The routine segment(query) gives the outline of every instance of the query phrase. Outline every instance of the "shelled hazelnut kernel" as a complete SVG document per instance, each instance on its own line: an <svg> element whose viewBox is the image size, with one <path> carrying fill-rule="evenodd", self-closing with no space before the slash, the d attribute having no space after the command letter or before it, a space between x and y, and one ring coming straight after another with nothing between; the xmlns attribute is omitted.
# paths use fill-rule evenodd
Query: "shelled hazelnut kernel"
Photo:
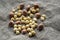
<svg viewBox="0 0 60 40"><path fill-rule="evenodd" d="M18 24L17 26L21 28L22 28L22 25Z"/></svg>
<svg viewBox="0 0 60 40"><path fill-rule="evenodd" d="M36 10L36 13L39 12L40 9L38 7Z"/></svg>
<svg viewBox="0 0 60 40"><path fill-rule="evenodd" d="M29 32L28 35L30 37L32 37L33 36L31 32Z"/></svg>
<svg viewBox="0 0 60 40"><path fill-rule="evenodd" d="M17 9L12 9L12 12L15 12L16 10Z"/></svg>
<svg viewBox="0 0 60 40"><path fill-rule="evenodd" d="M43 30L44 26L43 27L43 23L40 23L37 28L39 31Z"/></svg>
<svg viewBox="0 0 60 40"><path fill-rule="evenodd" d="M12 12L10 12L9 16L10 20L13 16L14 18L14 13Z"/></svg>
<svg viewBox="0 0 60 40"><path fill-rule="evenodd" d="M31 31L31 32L33 36L37 33L35 31Z"/></svg>
<svg viewBox="0 0 60 40"><path fill-rule="evenodd" d="M32 18L34 15L31 13L29 16Z"/></svg>
<svg viewBox="0 0 60 40"><path fill-rule="evenodd" d="M28 24L29 22L29 20L26 20L25 23Z"/></svg>
<svg viewBox="0 0 60 40"><path fill-rule="evenodd" d="M37 27L35 25L31 25L31 28L35 29Z"/></svg>
<svg viewBox="0 0 60 40"><path fill-rule="evenodd" d="M32 19L36 22L37 22L37 19L35 18Z"/></svg>
<svg viewBox="0 0 60 40"><path fill-rule="evenodd" d="M20 17L21 15L21 13L17 13L17 16Z"/></svg>
<svg viewBox="0 0 60 40"><path fill-rule="evenodd" d="M34 9L31 10L32 13L36 13L36 10Z"/></svg>
<svg viewBox="0 0 60 40"><path fill-rule="evenodd" d="M18 27L18 29L21 33L22 28L21 30L21 27Z"/></svg>
<svg viewBox="0 0 60 40"><path fill-rule="evenodd" d="M16 31L16 35L20 34L20 31Z"/></svg>
<svg viewBox="0 0 60 40"><path fill-rule="evenodd" d="M18 27L17 24L14 24L14 28L17 28Z"/></svg>
<svg viewBox="0 0 60 40"><path fill-rule="evenodd" d="M20 5L20 9L23 9L24 7L24 3L21 3Z"/></svg>
<svg viewBox="0 0 60 40"><path fill-rule="evenodd" d="M44 14L43 13L41 17L44 17L46 20L46 15Z"/></svg>
<svg viewBox="0 0 60 40"><path fill-rule="evenodd" d="M11 20L14 21L15 20L12 16Z"/></svg>
<svg viewBox="0 0 60 40"><path fill-rule="evenodd" d="M23 24L22 29L26 29L25 24L24 26Z"/></svg>
<svg viewBox="0 0 60 40"><path fill-rule="evenodd" d="M27 14L31 14L31 13L30 9L28 12L27 10Z"/></svg>
<svg viewBox="0 0 60 40"><path fill-rule="evenodd" d="M26 8L27 11L29 11L31 7L30 5L27 5Z"/></svg>
<svg viewBox="0 0 60 40"><path fill-rule="evenodd" d="M29 28L31 26L28 24L27 23L26 28Z"/></svg>
<svg viewBox="0 0 60 40"><path fill-rule="evenodd" d="M17 18L17 15L14 15L14 18Z"/></svg>
<svg viewBox="0 0 60 40"><path fill-rule="evenodd" d="M9 22L9 27L13 27L14 26L14 22L12 21Z"/></svg>
<svg viewBox="0 0 60 40"><path fill-rule="evenodd" d="M41 15L39 14L41 13L36 13L35 16L38 20L39 19Z"/></svg>
<svg viewBox="0 0 60 40"><path fill-rule="evenodd" d="M22 13L23 11L22 10L18 10L18 13Z"/></svg>
<svg viewBox="0 0 60 40"><path fill-rule="evenodd" d="M27 19L28 20L32 19L28 16Z"/></svg>
<svg viewBox="0 0 60 40"><path fill-rule="evenodd" d="M41 21L44 21L46 19L44 17L40 17Z"/></svg>
<svg viewBox="0 0 60 40"><path fill-rule="evenodd" d="M25 30L24 28L22 31L22 34L26 34L27 32L26 28Z"/></svg>
<svg viewBox="0 0 60 40"><path fill-rule="evenodd" d="M15 32L19 30L16 28L13 29L14 33Z"/></svg>
<svg viewBox="0 0 60 40"><path fill-rule="evenodd" d="M20 19L19 18L15 18L16 21L20 21Z"/></svg>

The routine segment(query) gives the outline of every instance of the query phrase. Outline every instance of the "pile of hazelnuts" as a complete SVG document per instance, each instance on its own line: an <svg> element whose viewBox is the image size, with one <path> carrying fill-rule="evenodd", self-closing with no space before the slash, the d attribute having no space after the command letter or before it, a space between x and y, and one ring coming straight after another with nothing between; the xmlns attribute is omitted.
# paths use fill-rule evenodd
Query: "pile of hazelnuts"
<svg viewBox="0 0 60 40"><path fill-rule="evenodd" d="M40 31L44 29L44 26L43 21L46 19L46 15L44 14L40 14L40 8L38 4L37 3L32 5L33 6L29 5L26 5L25 7L24 3L21 3L20 5L15 8L17 9L12 9L12 10L9 15L10 22L9 23L9 27L12 27L13 28L13 32L18 35L18 34L22 33L23 34L28 34L29 37L35 36L36 34L35 29L38 28L36 29ZM42 23L37 24L39 23L37 22L39 18L41 22L42 20Z"/></svg>

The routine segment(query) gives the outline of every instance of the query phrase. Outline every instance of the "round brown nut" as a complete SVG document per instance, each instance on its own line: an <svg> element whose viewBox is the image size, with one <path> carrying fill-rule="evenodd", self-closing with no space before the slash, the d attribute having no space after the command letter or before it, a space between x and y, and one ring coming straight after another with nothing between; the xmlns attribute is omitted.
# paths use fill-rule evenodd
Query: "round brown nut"
<svg viewBox="0 0 60 40"><path fill-rule="evenodd" d="M26 27L27 28L31 27L27 24Z"/></svg>
<svg viewBox="0 0 60 40"><path fill-rule="evenodd" d="M27 16L27 12L24 8L22 15Z"/></svg>
<svg viewBox="0 0 60 40"><path fill-rule="evenodd" d="M34 5L35 10L37 8L39 8L39 6L36 2Z"/></svg>
<svg viewBox="0 0 60 40"><path fill-rule="evenodd" d="M21 24L21 22L20 21L16 21L15 24Z"/></svg>
<svg viewBox="0 0 60 40"><path fill-rule="evenodd" d="M24 7L24 3L21 3L20 5L20 9L23 9Z"/></svg>
<svg viewBox="0 0 60 40"><path fill-rule="evenodd" d="M12 21L9 22L9 27L13 27L14 26L14 22Z"/></svg>
<svg viewBox="0 0 60 40"><path fill-rule="evenodd" d="M43 30L44 26L43 27L43 23L40 23L37 28L39 31Z"/></svg>
<svg viewBox="0 0 60 40"><path fill-rule="evenodd" d="M27 32L26 28L25 30L24 28L22 31L22 34L26 34Z"/></svg>
<svg viewBox="0 0 60 40"><path fill-rule="evenodd" d="M31 6L29 5L27 5L26 8L27 11L29 11Z"/></svg>
<svg viewBox="0 0 60 40"><path fill-rule="evenodd" d="M36 13L35 15L37 19L39 19L41 15L39 14L41 13Z"/></svg>
<svg viewBox="0 0 60 40"><path fill-rule="evenodd" d="M14 13L12 12L10 12L9 16L10 20L13 16L14 18Z"/></svg>
<svg viewBox="0 0 60 40"><path fill-rule="evenodd" d="M16 31L16 35L20 34L20 31Z"/></svg>

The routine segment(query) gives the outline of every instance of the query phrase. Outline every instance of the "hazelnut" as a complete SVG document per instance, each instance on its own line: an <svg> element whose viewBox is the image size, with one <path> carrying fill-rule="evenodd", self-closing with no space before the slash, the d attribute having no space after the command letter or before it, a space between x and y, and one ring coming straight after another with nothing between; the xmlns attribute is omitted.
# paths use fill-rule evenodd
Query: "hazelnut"
<svg viewBox="0 0 60 40"><path fill-rule="evenodd" d="M17 15L14 15L14 18L17 18Z"/></svg>
<svg viewBox="0 0 60 40"><path fill-rule="evenodd" d="M13 27L14 26L14 22L12 21L9 22L9 27Z"/></svg>
<svg viewBox="0 0 60 40"><path fill-rule="evenodd" d="M32 37L33 36L31 32L29 32L28 35L30 37Z"/></svg>
<svg viewBox="0 0 60 40"><path fill-rule="evenodd" d="M22 13L22 10L18 10L18 13Z"/></svg>
<svg viewBox="0 0 60 40"><path fill-rule="evenodd" d="M12 12L10 12L9 16L10 20L13 16L14 18L14 13Z"/></svg>
<svg viewBox="0 0 60 40"><path fill-rule="evenodd" d="M37 8L39 8L39 6L36 2L34 5L35 10Z"/></svg>
<svg viewBox="0 0 60 40"><path fill-rule="evenodd" d="M31 32L33 36L37 33L35 31L31 31Z"/></svg>
<svg viewBox="0 0 60 40"><path fill-rule="evenodd" d="M31 23L32 23L33 20L28 21Z"/></svg>
<svg viewBox="0 0 60 40"><path fill-rule="evenodd" d="M37 27L35 25L31 25L31 28L35 29Z"/></svg>
<svg viewBox="0 0 60 40"><path fill-rule="evenodd" d="M33 31L33 28L27 28L28 33L29 32Z"/></svg>
<svg viewBox="0 0 60 40"><path fill-rule="evenodd" d="M46 20L46 15L44 14L40 17L44 17Z"/></svg>
<svg viewBox="0 0 60 40"><path fill-rule="evenodd" d="M44 27L43 28L43 23L40 23L37 28L40 32Z"/></svg>
<svg viewBox="0 0 60 40"><path fill-rule="evenodd" d="M27 24L26 27L27 28L31 27Z"/></svg>
<svg viewBox="0 0 60 40"><path fill-rule="evenodd" d="M24 3L21 3L20 5L20 9L23 9L24 7Z"/></svg>
<svg viewBox="0 0 60 40"><path fill-rule="evenodd" d="M26 8L27 11L29 11L31 6L29 5L27 5Z"/></svg>
<svg viewBox="0 0 60 40"><path fill-rule="evenodd" d="M18 30L21 31L21 27L18 27Z"/></svg>
<svg viewBox="0 0 60 40"><path fill-rule="evenodd" d="M21 24L21 22L20 21L16 21L15 24Z"/></svg>
<svg viewBox="0 0 60 40"><path fill-rule="evenodd" d="M16 31L16 35L20 34L20 31Z"/></svg>
<svg viewBox="0 0 60 40"><path fill-rule="evenodd" d="M18 18L14 19L17 21L20 21L20 19Z"/></svg>
<svg viewBox="0 0 60 40"><path fill-rule="evenodd" d="M41 15L39 14L41 13L36 13L35 15L37 19L39 19Z"/></svg>
<svg viewBox="0 0 60 40"><path fill-rule="evenodd" d="M27 19L28 20L32 19L28 16Z"/></svg>
<svg viewBox="0 0 60 40"><path fill-rule="evenodd" d="M36 22L37 22L37 19L35 18L32 19Z"/></svg>
<svg viewBox="0 0 60 40"><path fill-rule="evenodd" d="M37 10L33 9L30 11L35 14L37 12L35 11Z"/></svg>
<svg viewBox="0 0 60 40"><path fill-rule="evenodd" d="M15 20L12 16L11 20L14 21Z"/></svg>
<svg viewBox="0 0 60 40"><path fill-rule="evenodd" d="M22 28L22 25L18 24L17 26L21 28Z"/></svg>
<svg viewBox="0 0 60 40"><path fill-rule="evenodd" d="M40 17L41 21L44 21L46 19L44 17Z"/></svg>
<svg viewBox="0 0 60 40"><path fill-rule="evenodd" d="M27 12L24 8L22 15L27 16Z"/></svg>
<svg viewBox="0 0 60 40"><path fill-rule="evenodd" d="M37 8L36 11L37 14L39 12L39 8Z"/></svg>
<svg viewBox="0 0 60 40"><path fill-rule="evenodd" d="M17 16L20 17L21 15L21 13L17 13Z"/></svg>
<svg viewBox="0 0 60 40"><path fill-rule="evenodd" d="M29 20L26 20L25 23L28 24L29 22Z"/></svg>
<svg viewBox="0 0 60 40"><path fill-rule="evenodd" d="M15 32L19 30L16 28L13 29L14 33Z"/></svg>
<svg viewBox="0 0 60 40"><path fill-rule="evenodd" d="M28 14L31 14L31 11L27 11Z"/></svg>
<svg viewBox="0 0 60 40"><path fill-rule="evenodd" d="M12 12L15 12L16 10L17 9L12 9Z"/></svg>
<svg viewBox="0 0 60 40"><path fill-rule="evenodd" d="M15 23L14 26L14 28L17 28L18 27Z"/></svg>
<svg viewBox="0 0 60 40"><path fill-rule="evenodd" d="M26 28L25 30L24 28L22 31L22 34L26 34L27 32Z"/></svg>
<svg viewBox="0 0 60 40"><path fill-rule="evenodd" d="M22 29L26 29L25 24L24 26L23 24Z"/></svg>
<svg viewBox="0 0 60 40"><path fill-rule="evenodd" d="M31 19L34 15L32 14L30 14Z"/></svg>

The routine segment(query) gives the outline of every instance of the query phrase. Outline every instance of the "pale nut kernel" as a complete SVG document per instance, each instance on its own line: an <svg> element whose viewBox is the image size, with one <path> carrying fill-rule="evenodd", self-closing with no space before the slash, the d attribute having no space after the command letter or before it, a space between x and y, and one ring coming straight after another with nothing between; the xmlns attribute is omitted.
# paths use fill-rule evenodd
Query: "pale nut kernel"
<svg viewBox="0 0 60 40"><path fill-rule="evenodd" d="M14 28L17 28L18 27L17 24L14 24Z"/></svg>
<svg viewBox="0 0 60 40"><path fill-rule="evenodd" d="M16 35L20 34L20 31L16 31Z"/></svg>
<svg viewBox="0 0 60 40"><path fill-rule="evenodd" d="M14 15L14 18L17 18L17 15Z"/></svg>

